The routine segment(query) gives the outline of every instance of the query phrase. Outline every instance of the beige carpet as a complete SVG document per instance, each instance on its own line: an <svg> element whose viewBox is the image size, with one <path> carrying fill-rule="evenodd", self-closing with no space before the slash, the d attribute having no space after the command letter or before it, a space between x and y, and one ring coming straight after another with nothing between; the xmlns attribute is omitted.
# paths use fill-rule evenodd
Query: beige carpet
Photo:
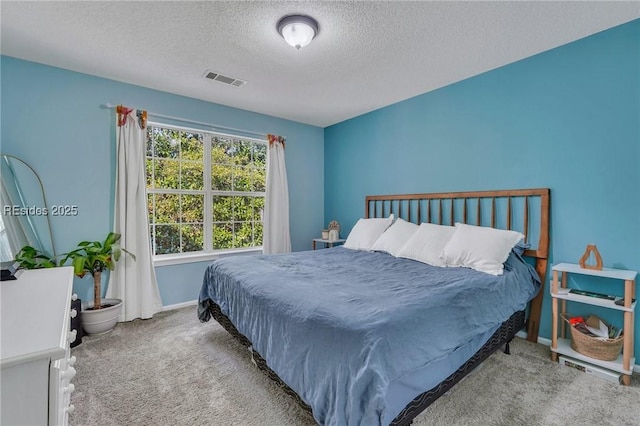
<svg viewBox="0 0 640 426"><path fill-rule="evenodd" d="M76 390L71 396L76 409L70 419L70 425L246 425L301 426L316 424L298 405L251 363L250 354L214 321L202 324L197 319L195 306L158 314L152 319L119 324L112 332L102 336L85 336L82 344L71 350L77 358ZM547 347L516 339L511 346L512 354L495 353L479 368L416 418L414 425L640 425L640 380L634 375L631 387L623 387L550 362Z"/></svg>

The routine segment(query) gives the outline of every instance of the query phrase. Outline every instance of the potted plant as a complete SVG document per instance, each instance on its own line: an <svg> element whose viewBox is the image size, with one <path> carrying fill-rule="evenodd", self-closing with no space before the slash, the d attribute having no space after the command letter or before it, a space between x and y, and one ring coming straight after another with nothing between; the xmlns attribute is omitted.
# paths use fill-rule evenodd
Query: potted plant
<svg viewBox="0 0 640 426"><path fill-rule="evenodd" d="M98 334L110 331L116 324L122 305L122 299L101 299L101 288L102 272L106 269L113 271L123 252L135 260L135 256L121 247L119 243L121 234L110 232L104 241L83 241L78 244L78 248L65 254L60 266L71 260L75 275L82 278L88 273L93 277L94 285L94 301L82 305L83 329L89 334Z"/></svg>

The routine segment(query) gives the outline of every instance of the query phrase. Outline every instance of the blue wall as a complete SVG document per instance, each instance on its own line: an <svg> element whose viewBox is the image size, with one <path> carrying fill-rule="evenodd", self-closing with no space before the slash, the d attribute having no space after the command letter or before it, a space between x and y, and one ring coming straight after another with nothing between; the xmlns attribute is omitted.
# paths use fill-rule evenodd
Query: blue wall
<svg viewBox="0 0 640 426"><path fill-rule="evenodd" d="M111 228L114 158L113 112L99 107L106 103L131 105L158 113L260 132L271 132L287 136L287 163L290 189L293 250L309 249L311 239L333 218L341 222L344 237L363 212L364 195L373 194L545 187L552 188L551 263L576 262L589 242L597 244L606 266L640 270L640 20L622 26L356 118L322 130L315 127L7 57L1 57L1 150L28 161L42 175L50 203L79 205L80 216L52 218L54 237L58 251L70 250L81 239L100 239ZM195 299L206 262L156 268L164 305ZM540 335L550 338L550 299L545 295ZM88 298L90 282L87 278L74 284L81 297ZM594 282L596 292L612 283ZM640 353L640 338L636 341L636 353Z"/></svg>
<svg viewBox="0 0 640 426"><path fill-rule="evenodd" d="M640 19L535 56L338 124L325 129L325 222L337 218L346 233L363 213L365 195L376 194L435 192L548 187L552 190L551 215L551 263L577 262L588 243L596 243L606 266L640 271ZM540 336L550 338L550 297L545 293ZM609 281L588 283L592 288L622 294L622 285ZM636 353L640 353L640 338L636 332ZM622 326L620 314L612 320ZM636 329L640 329L640 320L636 319Z"/></svg>
<svg viewBox="0 0 640 426"><path fill-rule="evenodd" d="M297 251L311 249L311 241L323 226L323 129L316 127L83 74L3 56L1 60L1 151L22 158L38 172L43 180L49 204L78 205L79 215L75 217L52 217L52 229L57 252L64 252L74 248L78 241L102 239L112 227L115 155L114 111L100 106L108 103L132 106L156 113L257 132L281 134L287 137L286 156L290 195L290 217L292 248ZM207 262L156 268L163 305L170 305L196 299ZM90 278L76 279L74 289L83 300L91 297Z"/></svg>

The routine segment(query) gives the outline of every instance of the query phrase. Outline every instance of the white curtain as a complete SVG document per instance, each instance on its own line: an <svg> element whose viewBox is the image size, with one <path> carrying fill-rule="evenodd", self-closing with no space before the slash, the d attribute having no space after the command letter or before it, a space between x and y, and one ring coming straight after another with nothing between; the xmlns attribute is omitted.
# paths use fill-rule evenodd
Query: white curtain
<svg viewBox="0 0 640 426"><path fill-rule="evenodd" d="M118 106L117 110L118 114L116 126L117 144L117 158L115 192L114 232L121 234L121 246L136 256L135 261L124 254L116 264L116 269L110 273L107 297L122 299L124 304L118 321L128 321L138 318L150 318L162 309L162 305L151 257L146 192L145 154L146 150L146 112L133 110Z"/></svg>
<svg viewBox="0 0 640 426"><path fill-rule="evenodd" d="M267 162L266 195L264 217L263 254L286 253L291 252L291 245L289 225L289 203L288 186L285 161L285 138L274 135L268 135Z"/></svg>

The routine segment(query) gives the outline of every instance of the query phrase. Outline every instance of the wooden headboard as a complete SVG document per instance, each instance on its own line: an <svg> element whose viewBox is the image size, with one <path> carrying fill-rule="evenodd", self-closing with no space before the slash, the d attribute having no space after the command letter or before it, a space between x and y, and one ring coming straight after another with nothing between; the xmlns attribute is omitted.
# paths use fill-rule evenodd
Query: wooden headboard
<svg viewBox="0 0 640 426"><path fill-rule="evenodd" d="M457 222L519 231L525 235L525 242L531 244L531 248L525 251L525 256L535 257L535 267L541 279L542 286L538 294L531 302L527 328L527 340L537 342L549 253L549 222L550 188L532 189L462 192L366 196L365 218L387 217L391 213L408 221L419 224L424 222L451 225ZM537 241L529 241L537 236Z"/></svg>

